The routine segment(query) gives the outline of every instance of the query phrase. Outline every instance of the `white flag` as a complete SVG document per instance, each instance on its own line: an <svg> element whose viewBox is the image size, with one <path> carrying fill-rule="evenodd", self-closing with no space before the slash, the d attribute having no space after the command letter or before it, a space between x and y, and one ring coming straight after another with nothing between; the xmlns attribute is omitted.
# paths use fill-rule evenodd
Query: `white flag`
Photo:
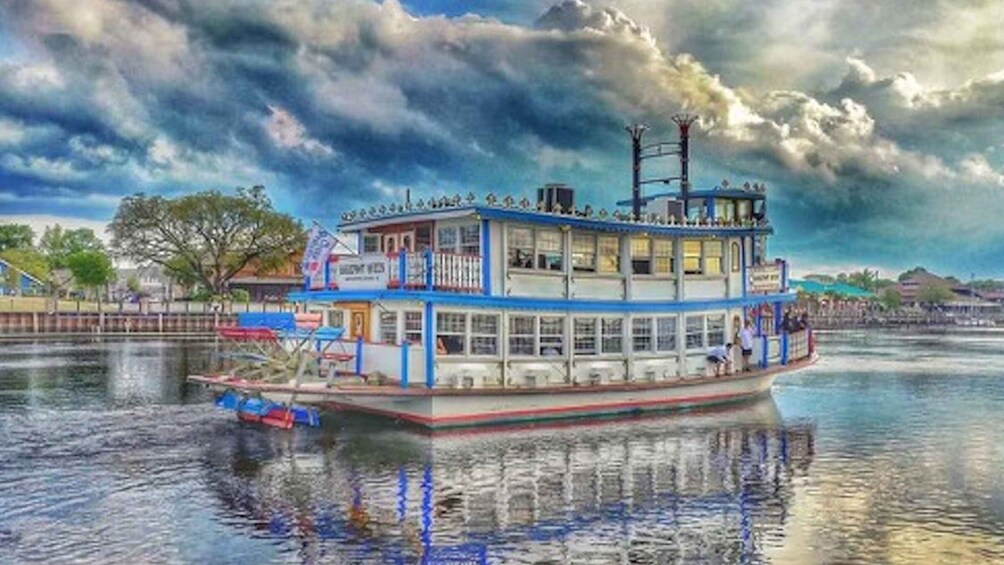
<svg viewBox="0 0 1004 565"><path fill-rule="evenodd" d="M302 274L309 279L309 288L323 287L323 280L318 281L318 276L322 274L331 252L337 241L336 237L315 222L310 231L302 263Z"/></svg>

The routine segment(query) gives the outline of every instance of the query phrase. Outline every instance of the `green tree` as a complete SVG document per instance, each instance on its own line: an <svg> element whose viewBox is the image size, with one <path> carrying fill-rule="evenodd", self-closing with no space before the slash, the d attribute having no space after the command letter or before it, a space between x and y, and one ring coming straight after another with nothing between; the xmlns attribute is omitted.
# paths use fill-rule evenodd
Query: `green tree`
<svg viewBox="0 0 1004 565"><path fill-rule="evenodd" d="M126 285L127 289L131 292L135 294L139 293L141 289L141 285L139 280L136 275L131 275L127 278Z"/></svg>
<svg viewBox="0 0 1004 565"><path fill-rule="evenodd" d="M100 304L102 293L100 289L114 280L116 276L116 272L108 255L101 251L88 251L84 250L73 254L66 258L67 267L72 274L75 281L83 288L96 290L97 299Z"/></svg>
<svg viewBox="0 0 1004 565"><path fill-rule="evenodd" d="M866 268L859 272L854 272L847 276L847 283L870 292L876 292L876 283L878 280L878 271L871 271Z"/></svg>
<svg viewBox="0 0 1004 565"><path fill-rule="evenodd" d="M141 264L155 263L163 266L170 276L178 280L188 277L221 296L228 281L252 261L262 269L276 268L288 259L289 255L305 245L305 235L302 225L291 217L275 211L262 185L250 189L238 188L235 196L213 190L169 199L138 194L123 199L110 226L113 237L112 247L117 254Z"/></svg>
<svg viewBox="0 0 1004 565"><path fill-rule="evenodd" d="M937 282L932 281L923 285L918 292L918 301L925 304L932 305L938 305L946 303L954 297L954 294L947 285Z"/></svg>
<svg viewBox="0 0 1004 565"><path fill-rule="evenodd" d="M902 282L908 279L914 275L922 273L929 273L924 267L918 266L899 274L898 278L898 282Z"/></svg>
<svg viewBox="0 0 1004 565"><path fill-rule="evenodd" d="M892 288L886 288L882 293L880 299L881 303L886 310L896 310L900 308L902 304L902 298L899 292Z"/></svg>
<svg viewBox="0 0 1004 565"><path fill-rule="evenodd" d="M45 257L33 248L23 248L7 249L0 252L0 257L15 268L28 274L43 282L48 280L50 273L50 267Z"/></svg>
<svg viewBox="0 0 1004 565"><path fill-rule="evenodd" d="M4 251L10 249L26 249L33 246L34 233L30 226L22 224L0 224L0 251Z"/></svg>
<svg viewBox="0 0 1004 565"><path fill-rule="evenodd" d="M105 251L104 245L92 230L88 228L65 230L57 223L53 226L47 226L40 240L39 247L48 259L53 268L64 268L68 266L67 261L68 257L83 251Z"/></svg>
<svg viewBox="0 0 1004 565"><path fill-rule="evenodd" d="M237 303L246 303L250 302L250 296L249 292L245 289L237 288L239 289L232 289L230 292L230 296L233 301Z"/></svg>

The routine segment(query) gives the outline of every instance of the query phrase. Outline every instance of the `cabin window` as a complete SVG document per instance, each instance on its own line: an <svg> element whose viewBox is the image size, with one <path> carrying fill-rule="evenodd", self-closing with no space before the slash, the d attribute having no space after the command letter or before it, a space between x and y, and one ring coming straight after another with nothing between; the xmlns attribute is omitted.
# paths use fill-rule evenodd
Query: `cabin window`
<svg viewBox="0 0 1004 565"><path fill-rule="evenodd" d="M723 242L718 240L708 240L703 242L704 258L704 274L709 275L720 275L724 273L723 256Z"/></svg>
<svg viewBox="0 0 1004 565"><path fill-rule="evenodd" d="M665 239L653 239L653 247L652 272L659 275L672 274L674 271L673 244L671 240Z"/></svg>
<svg viewBox="0 0 1004 565"><path fill-rule="evenodd" d="M737 214L739 219L744 220L749 220L752 216L752 201L748 200L740 200L737 204Z"/></svg>
<svg viewBox="0 0 1004 565"><path fill-rule="evenodd" d="M327 316L327 320L326 325L334 328L344 327L344 311L340 310L329 310L326 312Z"/></svg>
<svg viewBox="0 0 1004 565"><path fill-rule="evenodd" d="M741 272L741 260L742 256L739 242L732 242L730 248L731 257L730 258L731 266L732 273Z"/></svg>
<svg viewBox="0 0 1004 565"><path fill-rule="evenodd" d="M596 319L592 318L576 318L573 323L574 335L574 351L576 355L595 355L597 351L596 331L597 327Z"/></svg>
<svg viewBox="0 0 1004 565"><path fill-rule="evenodd" d="M498 342L499 316L492 314L471 314L471 338L470 351L472 355L498 355Z"/></svg>
<svg viewBox="0 0 1004 565"><path fill-rule="evenodd" d="M398 322L398 317L397 312L381 311L379 317L379 339L381 343L392 344L397 344Z"/></svg>
<svg viewBox="0 0 1004 565"><path fill-rule="evenodd" d="M695 274L699 275L703 273L701 261L701 254L702 248L700 240L684 240L684 268L685 274Z"/></svg>
<svg viewBox="0 0 1004 565"><path fill-rule="evenodd" d="M728 199L715 199L715 215L716 219L722 219L732 221L735 217L735 201Z"/></svg>
<svg viewBox="0 0 1004 565"><path fill-rule="evenodd" d="M380 236L377 234L367 234L363 236L363 246L362 253L380 253Z"/></svg>
<svg viewBox="0 0 1004 565"><path fill-rule="evenodd" d="M651 252L652 244L651 239L644 237L635 237L630 240L632 271L633 274L652 274L652 263Z"/></svg>
<svg viewBox="0 0 1004 565"><path fill-rule="evenodd" d="M404 312L404 341L414 344L421 344L423 340L423 316L422 312Z"/></svg>
<svg viewBox="0 0 1004 565"><path fill-rule="evenodd" d="M477 224L464 225L459 227L460 237L460 253L466 255L480 256L480 226Z"/></svg>
<svg viewBox="0 0 1004 565"><path fill-rule="evenodd" d="M561 232L554 230L538 230L536 233L536 246L537 260L536 267L541 270L558 271L563 270L563 264L562 239Z"/></svg>
<svg viewBox="0 0 1004 565"><path fill-rule="evenodd" d="M726 344L725 333L725 314L722 315L708 316L707 321L707 333L708 343L711 346L717 346Z"/></svg>
<svg viewBox="0 0 1004 565"><path fill-rule="evenodd" d="M656 347L659 352L676 351L676 327L677 319L674 317L660 317L656 319Z"/></svg>
<svg viewBox="0 0 1004 565"><path fill-rule="evenodd" d="M619 238L616 236L600 236L597 238L598 244L598 261L597 270L602 273L620 273L620 259Z"/></svg>
<svg viewBox="0 0 1004 565"><path fill-rule="evenodd" d="M564 354L564 318L558 317L544 317L540 317L539 348L541 356L558 356Z"/></svg>
<svg viewBox="0 0 1004 565"><path fill-rule="evenodd" d="M467 315L463 313L451 313L441 312L437 314L436 324L437 340L437 353L441 355L463 355L465 352L466 328Z"/></svg>
<svg viewBox="0 0 1004 565"><path fill-rule="evenodd" d="M455 252L457 244L457 230L456 226L438 227L435 245L436 251L443 252Z"/></svg>
<svg viewBox="0 0 1004 565"><path fill-rule="evenodd" d="M704 316L687 316L685 321L686 329L686 348L689 350L705 348L704 320Z"/></svg>
<svg viewBox="0 0 1004 565"><path fill-rule="evenodd" d="M632 321L632 337L633 351L638 352L652 352L653 338L652 318L634 318Z"/></svg>
<svg viewBox="0 0 1004 565"><path fill-rule="evenodd" d="M509 227L507 246L508 246L508 263L510 267L528 269L532 269L534 264L534 247L533 230L529 228L515 227Z"/></svg>
<svg viewBox="0 0 1004 565"><path fill-rule="evenodd" d="M427 225L423 226L416 227L415 238L415 251L422 251L432 248L432 229Z"/></svg>
<svg viewBox="0 0 1004 565"><path fill-rule="evenodd" d="M597 239L594 235L582 233L573 233L572 238L572 265L573 271L580 272L596 272L596 261Z"/></svg>
<svg viewBox="0 0 1004 565"><path fill-rule="evenodd" d="M512 355L524 355L531 356L534 354L535 342L535 318L532 316L509 316L509 353Z"/></svg>
<svg viewBox="0 0 1004 565"><path fill-rule="evenodd" d="M603 318L601 325L601 343L602 353L623 353L623 318Z"/></svg>

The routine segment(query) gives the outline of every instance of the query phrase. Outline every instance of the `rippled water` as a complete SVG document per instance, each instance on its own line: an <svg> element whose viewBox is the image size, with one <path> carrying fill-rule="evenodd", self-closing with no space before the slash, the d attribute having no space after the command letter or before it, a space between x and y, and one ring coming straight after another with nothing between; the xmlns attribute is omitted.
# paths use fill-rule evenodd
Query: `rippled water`
<svg viewBox="0 0 1004 565"><path fill-rule="evenodd" d="M184 375L199 370L209 359L209 345L149 341L0 344L0 562L183 563L724 563L1002 563L1004 553L1004 335L933 335L862 332L823 335L821 364L777 381L772 399L715 411L545 427L470 431L432 436L367 418L327 417L324 429L287 432L242 423L212 407L206 392L184 384Z"/></svg>

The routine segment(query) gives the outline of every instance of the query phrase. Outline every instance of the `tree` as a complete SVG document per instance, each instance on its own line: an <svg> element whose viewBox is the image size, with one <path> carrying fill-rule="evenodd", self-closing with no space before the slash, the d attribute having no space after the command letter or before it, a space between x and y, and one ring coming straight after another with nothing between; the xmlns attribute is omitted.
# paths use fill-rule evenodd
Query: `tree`
<svg viewBox="0 0 1004 565"><path fill-rule="evenodd" d="M29 247L25 248L6 249L0 252L0 257L16 269L20 271L28 274L40 281L44 282L48 280L50 272L50 267L45 257L41 253Z"/></svg>
<svg viewBox="0 0 1004 565"><path fill-rule="evenodd" d="M896 310L900 308L902 304L902 298L899 292L892 288L886 288L881 295L880 300L884 308L888 310Z"/></svg>
<svg viewBox="0 0 1004 565"><path fill-rule="evenodd" d="M100 289L115 279L116 273L111 261L106 253L99 251L80 251L71 255L66 259L67 267L73 275L75 281L81 286L87 289L96 289L98 302L102 301Z"/></svg>
<svg viewBox="0 0 1004 565"><path fill-rule="evenodd" d="M113 237L112 246L116 253L139 264L159 263L174 278L190 277L216 294L222 295L228 281L252 261L263 269L276 268L287 260L290 254L304 246L305 234L302 225L291 217L275 211L263 187L256 186L250 189L239 188L233 197L214 190L168 199L158 196L147 196L141 193L123 199L110 226Z"/></svg>
<svg viewBox="0 0 1004 565"><path fill-rule="evenodd" d="M933 281L925 284L921 287L918 293L918 301L925 304L934 305L944 304L953 298L954 294L948 286L938 282Z"/></svg>
<svg viewBox="0 0 1004 565"><path fill-rule="evenodd" d="M127 289L134 294L138 294L141 289L141 283L136 275L131 275L127 278L126 285Z"/></svg>
<svg viewBox="0 0 1004 565"><path fill-rule="evenodd" d="M924 273L929 273L924 267L918 266L914 268L909 270L902 273L898 276L898 281L902 282L908 279L917 274Z"/></svg>
<svg viewBox="0 0 1004 565"><path fill-rule="evenodd" d="M88 228L82 228L70 230L63 230L62 226L56 225L46 227L41 238L39 247L48 259L53 268L64 268L68 266L67 261L68 257L82 251L105 251L104 245L92 230Z"/></svg>
<svg viewBox="0 0 1004 565"><path fill-rule="evenodd" d="M0 251L4 251L10 249L26 249L32 247L34 237L34 233L30 226L22 224L0 224Z"/></svg>
<svg viewBox="0 0 1004 565"><path fill-rule="evenodd" d="M878 271L871 271L867 269L864 269L859 272L854 272L847 276L847 283L871 292L876 292L876 283L878 280Z"/></svg>

